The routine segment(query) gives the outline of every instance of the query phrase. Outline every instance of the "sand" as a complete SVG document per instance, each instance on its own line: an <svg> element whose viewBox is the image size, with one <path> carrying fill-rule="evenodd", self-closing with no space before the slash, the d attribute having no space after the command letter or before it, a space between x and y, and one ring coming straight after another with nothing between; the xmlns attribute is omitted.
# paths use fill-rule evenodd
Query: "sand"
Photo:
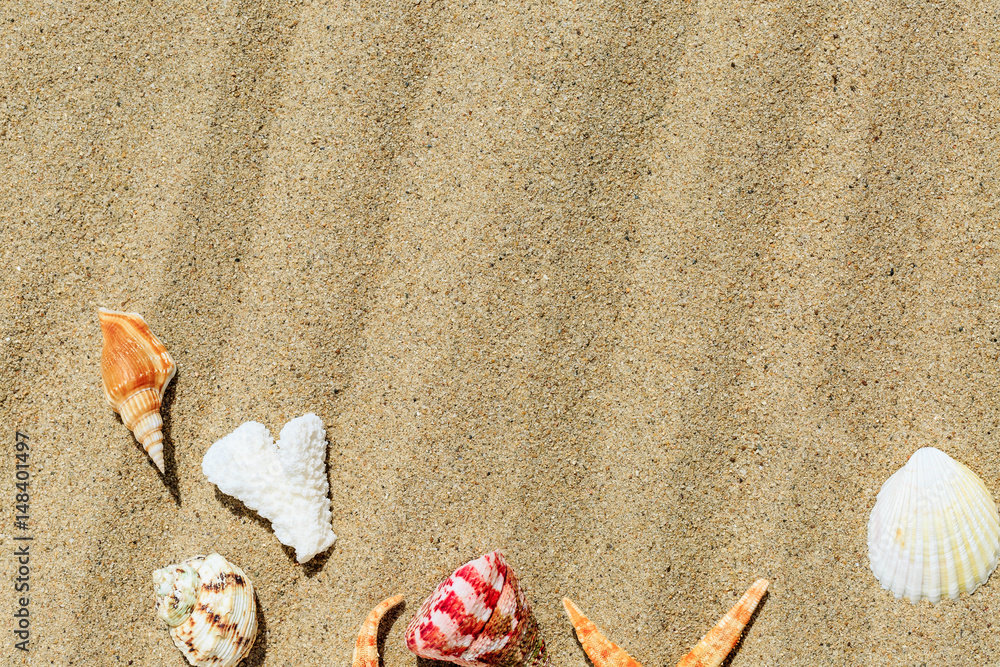
<svg viewBox="0 0 1000 667"><path fill-rule="evenodd" d="M731 665L978 665L1000 659L1000 577L958 600L912 605L883 591L869 571L865 524L881 483L921 446L937 446L976 470L995 495L1000 489L998 174L998 17L992 3L508 2L8 2L0 12L0 426L3 440L0 650L11 665L184 665L153 609L151 571L194 554L219 551L242 566L257 586L262 630L246 665L347 665L360 622L378 600L401 592L407 607L386 625L385 667L416 665L401 643L405 624L437 583L465 561L501 548L527 591L556 667L590 665L559 604L566 594L646 667L674 664L757 577L773 584ZM273 429L310 410L326 422L335 547L303 567L273 536L268 523L205 481L200 460L210 444L251 419ZM179 364L165 404L167 475L162 478L102 397L97 307L141 312ZM30 536L30 653L15 650L15 536ZM15 528L15 431L30 436L30 528Z"/></svg>

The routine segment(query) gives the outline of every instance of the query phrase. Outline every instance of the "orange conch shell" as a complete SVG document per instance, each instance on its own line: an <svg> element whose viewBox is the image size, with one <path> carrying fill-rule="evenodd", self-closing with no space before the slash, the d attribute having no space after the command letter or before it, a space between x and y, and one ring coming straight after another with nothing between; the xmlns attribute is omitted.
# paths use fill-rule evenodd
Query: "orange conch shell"
<svg viewBox="0 0 1000 667"><path fill-rule="evenodd" d="M679 663L676 667L719 667L738 642L743 630L766 591L769 583L766 579L760 579L753 584L740 599ZM563 604L577 633L580 642L595 667L642 667L639 663L620 647L607 639L591 621L567 598L563 598Z"/></svg>
<svg viewBox="0 0 1000 667"><path fill-rule="evenodd" d="M176 372L176 365L163 345L139 314L115 311L100 308L98 313L104 340L101 363L103 386L107 400L114 410L120 414L124 423L133 433L160 471L164 473L162 422L160 411L164 391Z"/></svg>

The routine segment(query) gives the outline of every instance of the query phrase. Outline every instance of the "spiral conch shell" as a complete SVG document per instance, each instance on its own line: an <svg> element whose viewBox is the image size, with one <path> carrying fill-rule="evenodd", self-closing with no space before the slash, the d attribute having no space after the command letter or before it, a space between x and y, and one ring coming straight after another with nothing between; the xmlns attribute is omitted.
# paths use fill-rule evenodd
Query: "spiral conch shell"
<svg viewBox="0 0 1000 667"><path fill-rule="evenodd" d="M196 556L153 572L153 581L156 587L156 611L158 616L167 623L173 641L191 665L198 667L234 667L249 652L253 645L257 630L255 593L249 578L242 570L217 553L206 556Z"/></svg>
<svg viewBox="0 0 1000 667"><path fill-rule="evenodd" d="M106 398L114 410L120 414L124 423L133 433L160 471L164 473L162 421L160 410L165 389L175 374L176 366L166 349L139 314L115 311L100 308L98 314L104 340L101 363L103 386Z"/></svg>

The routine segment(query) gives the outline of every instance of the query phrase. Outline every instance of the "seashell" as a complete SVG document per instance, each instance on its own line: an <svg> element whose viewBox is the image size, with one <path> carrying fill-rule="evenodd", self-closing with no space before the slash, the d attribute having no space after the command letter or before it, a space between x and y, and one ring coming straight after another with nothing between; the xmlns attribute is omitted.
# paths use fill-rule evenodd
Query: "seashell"
<svg viewBox="0 0 1000 667"><path fill-rule="evenodd" d="M397 595L383 601L371 611L362 625L356 643L352 658L352 667L379 667L379 658L376 645L379 625L382 618L387 611L403 601L404 595Z"/></svg>
<svg viewBox="0 0 1000 667"><path fill-rule="evenodd" d="M211 446L203 458L202 469L205 476L223 492L235 497L270 521L276 536L280 542L295 549L297 562L303 563L329 548L337 538L331 527L332 516L328 494L329 489L326 472L326 443L324 425L317 415L309 413L286 423L279 435L279 442L275 444L267 428L258 422L247 422Z"/></svg>
<svg viewBox="0 0 1000 667"><path fill-rule="evenodd" d="M104 341L101 362L103 386L108 403L118 413L160 471L164 473L162 422L160 410L165 389L176 373L176 365L163 345L139 314L115 311L99 308L98 314Z"/></svg>
<svg viewBox="0 0 1000 667"><path fill-rule="evenodd" d="M498 550L463 565L439 585L421 607L406 629L405 640L408 649L422 658L447 661L468 667L546 667L549 662L544 642L525 596L516 578Z"/></svg>
<svg viewBox="0 0 1000 667"><path fill-rule="evenodd" d="M248 654L254 643L257 630L256 603L254 589L247 575L239 568L217 553L206 556L197 556L155 571L152 578L156 588L156 614L167 623L173 641L191 665L198 667L233 667Z"/></svg>
<svg viewBox="0 0 1000 667"><path fill-rule="evenodd" d="M742 633L767 589L769 582L763 578L755 582L740 599L679 663L676 667L719 667L738 642ZM574 627L580 642L595 667L642 667L639 663L620 647L607 639L589 619L566 597L562 601Z"/></svg>
<svg viewBox="0 0 1000 667"><path fill-rule="evenodd" d="M1000 516L991 494L981 479L966 466L936 448L922 448L913 454L904 467L895 473L882 485L868 523L869 566L882 587L892 592L897 599L905 595L913 604L924 598L935 604L945 595L953 599L963 592L972 593L988 579L1000 560Z"/></svg>

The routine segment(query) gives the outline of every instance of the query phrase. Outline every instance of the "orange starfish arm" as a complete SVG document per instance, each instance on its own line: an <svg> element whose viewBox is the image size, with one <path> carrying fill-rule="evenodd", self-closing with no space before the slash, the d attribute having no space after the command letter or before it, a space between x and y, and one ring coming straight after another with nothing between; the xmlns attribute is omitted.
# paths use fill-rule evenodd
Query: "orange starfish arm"
<svg viewBox="0 0 1000 667"><path fill-rule="evenodd" d="M606 638L598 629L595 624L588 619L572 601L563 597L562 602L571 621L582 646L595 667L643 667L620 647Z"/></svg>
<svg viewBox="0 0 1000 667"><path fill-rule="evenodd" d="M383 601L373 609L362 624L354 649L352 661L352 667L379 667L379 658L376 645L379 625L382 618L387 611L403 601L404 595L397 595Z"/></svg>
<svg viewBox="0 0 1000 667"><path fill-rule="evenodd" d="M719 667L739 640L744 628L751 617L767 589L769 582L761 578L751 586L743 596L701 640L678 664L677 667Z"/></svg>

